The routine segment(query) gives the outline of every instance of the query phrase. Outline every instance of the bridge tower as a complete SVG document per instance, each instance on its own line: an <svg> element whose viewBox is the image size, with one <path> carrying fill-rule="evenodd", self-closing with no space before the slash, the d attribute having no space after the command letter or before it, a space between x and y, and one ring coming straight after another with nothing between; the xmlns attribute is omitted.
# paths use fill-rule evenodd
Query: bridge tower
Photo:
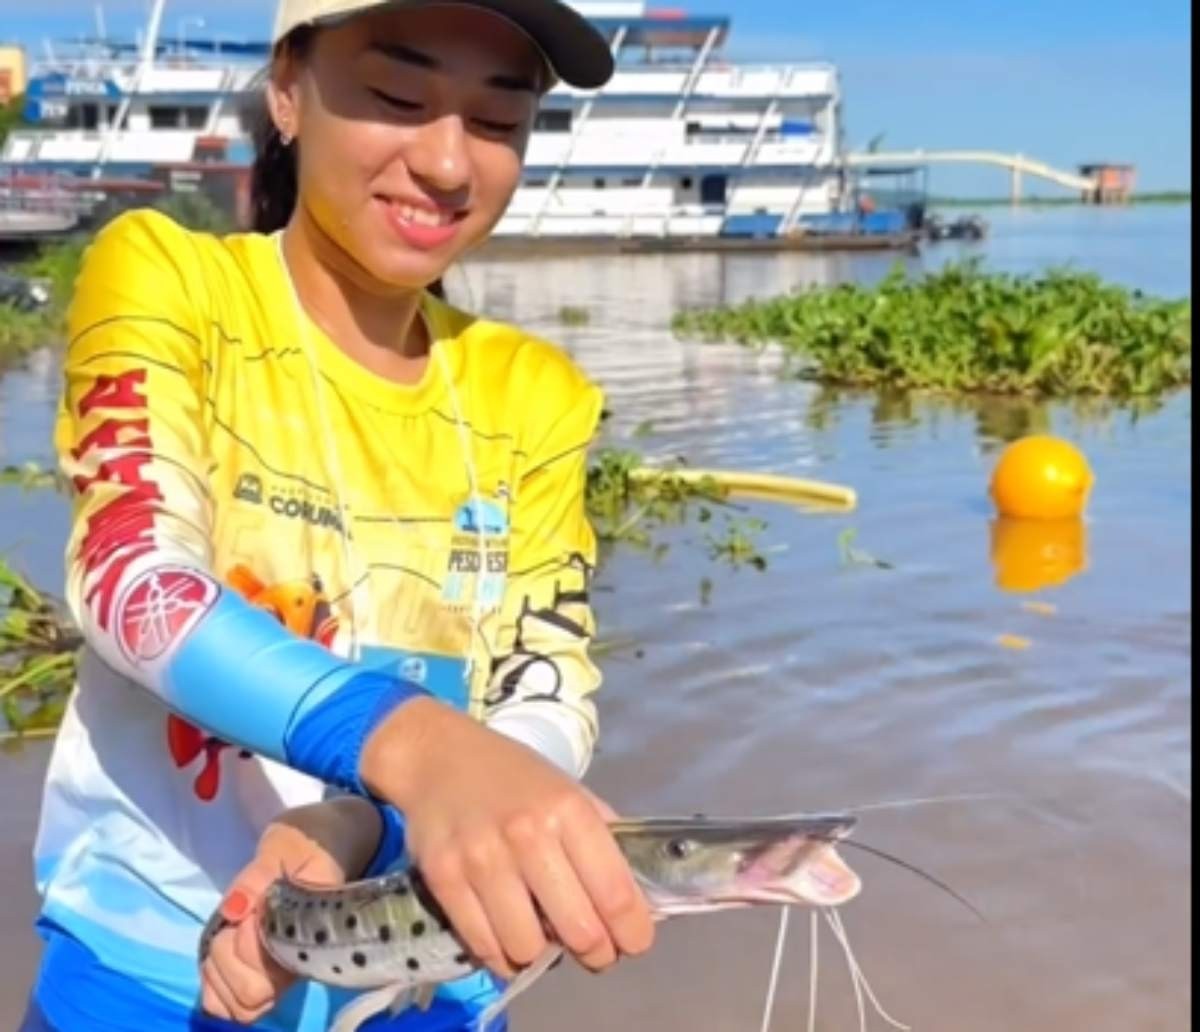
<svg viewBox="0 0 1200 1032"><path fill-rule="evenodd" d="M1022 161L1023 155L1018 154L1011 167L1010 182L1010 191L1011 203L1013 207L1019 206L1021 202L1022 182Z"/></svg>

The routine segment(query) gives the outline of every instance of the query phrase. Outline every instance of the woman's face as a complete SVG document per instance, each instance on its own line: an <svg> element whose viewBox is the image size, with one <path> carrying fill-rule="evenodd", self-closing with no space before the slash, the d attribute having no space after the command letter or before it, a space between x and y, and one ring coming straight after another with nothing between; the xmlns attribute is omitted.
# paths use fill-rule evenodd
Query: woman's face
<svg viewBox="0 0 1200 1032"><path fill-rule="evenodd" d="M440 276L454 260L486 238L504 212L517 187L545 72L543 63L532 43L510 23L485 11L465 6L388 11L359 17L319 32L304 55L281 57L274 70L270 104L277 127L299 144L299 205L302 217L317 231L319 252L343 273L386 289L422 288Z"/></svg>

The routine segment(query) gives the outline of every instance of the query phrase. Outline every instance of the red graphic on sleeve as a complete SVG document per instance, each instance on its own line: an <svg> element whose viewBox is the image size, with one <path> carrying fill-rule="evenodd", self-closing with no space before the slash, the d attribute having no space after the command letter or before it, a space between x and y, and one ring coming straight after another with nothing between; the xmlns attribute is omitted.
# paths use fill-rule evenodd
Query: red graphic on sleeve
<svg viewBox="0 0 1200 1032"><path fill-rule="evenodd" d="M215 798L219 789L220 775L219 755L223 749L228 748L228 744L206 734L197 727L171 714L167 722L167 743L172 758L177 768L182 769L188 766L200 755L204 754L204 763L193 784L193 790L198 799L207 803Z"/></svg>
<svg viewBox="0 0 1200 1032"><path fill-rule="evenodd" d="M239 564L230 570L226 578L227 584L253 604L269 611L288 629L301 636L331 647L338 625L320 579L314 575L309 579L293 581L267 586L246 566ZM229 744L205 732L175 715L169 715L167 722L167 746L176 767L183 770L203 755L203 765L193 784L193 790L197 798L204 802L212 801L219 793L221 772L220 757L223 750L230 748Z"/></svg>
<svg viewBox="0 0 1200 1032"><path fill-rule="evenodd" d="M97 408L107 408L128 409L145 407L147 398L139 391L146 379L147 372L144 368L129 370L116 376L99 375L92 387L79 403L79 414L84 417Z"/></svg>
<svg viewBox="0 0 1200 1032"><path fill-rule="evenodd" d="M148 418L108 418L86 434L72 452L73 458L81 462L98 453L120 449L110 458L101 459L92 475L73 477L74 489L81 495L97 485L116 485L123 489L88 516L79 555L89 584L83 601L93 607L99 628L109 631L114 597L129 563L153 550L153 528L156 505L164 499L157 485L143 474L153 455ZM145 410L147 400L142 390L146 377L146 369L134 369L116 376L101 375L80 401L77 414L81 420L97 409Z"/></svg>
<svg viewBox="0 0 1200 1032"><path fill-rule="evenodd" d="M180 641L211 607L218 594L218 585L212 580L188 569L154 568L136 578L124 594L118 608L117 637L121 649L126 658L135 665L162 658L173 645Z"/></svg>

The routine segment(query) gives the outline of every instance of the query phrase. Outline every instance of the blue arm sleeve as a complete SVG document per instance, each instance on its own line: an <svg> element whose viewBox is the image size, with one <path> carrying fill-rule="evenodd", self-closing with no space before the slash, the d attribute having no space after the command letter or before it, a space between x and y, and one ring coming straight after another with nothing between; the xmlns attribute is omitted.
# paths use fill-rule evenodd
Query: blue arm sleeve
<svg viewBox="0 0 1200 1032"><path fill-rule="evenodd" d="M375 854L362 876L364 878L372 878L385 873L405 856L405 839L403 818L395 808L385 804L379 804L378 809L382 824L381 838Z"/></svg>
<svg viewBox="0 0 1200 1032"><path fill-rule="evenodd" d="M373 729L397 706L414 697L427 695L422 689L394 677L339 658L320 645L294 635L268 613L222 587L210 609L179 643L163 671L159 690L169 706L210 733L302 771L345 790L366 796L358 771L362 748Z"/></svg>

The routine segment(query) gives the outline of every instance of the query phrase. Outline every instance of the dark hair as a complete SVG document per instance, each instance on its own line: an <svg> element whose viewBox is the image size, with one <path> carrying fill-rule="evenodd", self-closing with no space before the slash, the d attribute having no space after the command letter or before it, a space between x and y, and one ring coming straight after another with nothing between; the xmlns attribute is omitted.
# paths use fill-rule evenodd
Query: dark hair
<svg viewBox="0 0 1200 1032"><path fill-rule="evenodd" d="M285 228L294 211L298 196L297 143L285 144L271 117L264 91L253 100L249 116L255 157L250 176L251 227L255 232L270 234ZM296 56L303 57L311 47L316 32L311 26L301 26L278 43L277 53L284 47ZM441 278L427 287L428 292L441 299L446 297Z"/></svg>

